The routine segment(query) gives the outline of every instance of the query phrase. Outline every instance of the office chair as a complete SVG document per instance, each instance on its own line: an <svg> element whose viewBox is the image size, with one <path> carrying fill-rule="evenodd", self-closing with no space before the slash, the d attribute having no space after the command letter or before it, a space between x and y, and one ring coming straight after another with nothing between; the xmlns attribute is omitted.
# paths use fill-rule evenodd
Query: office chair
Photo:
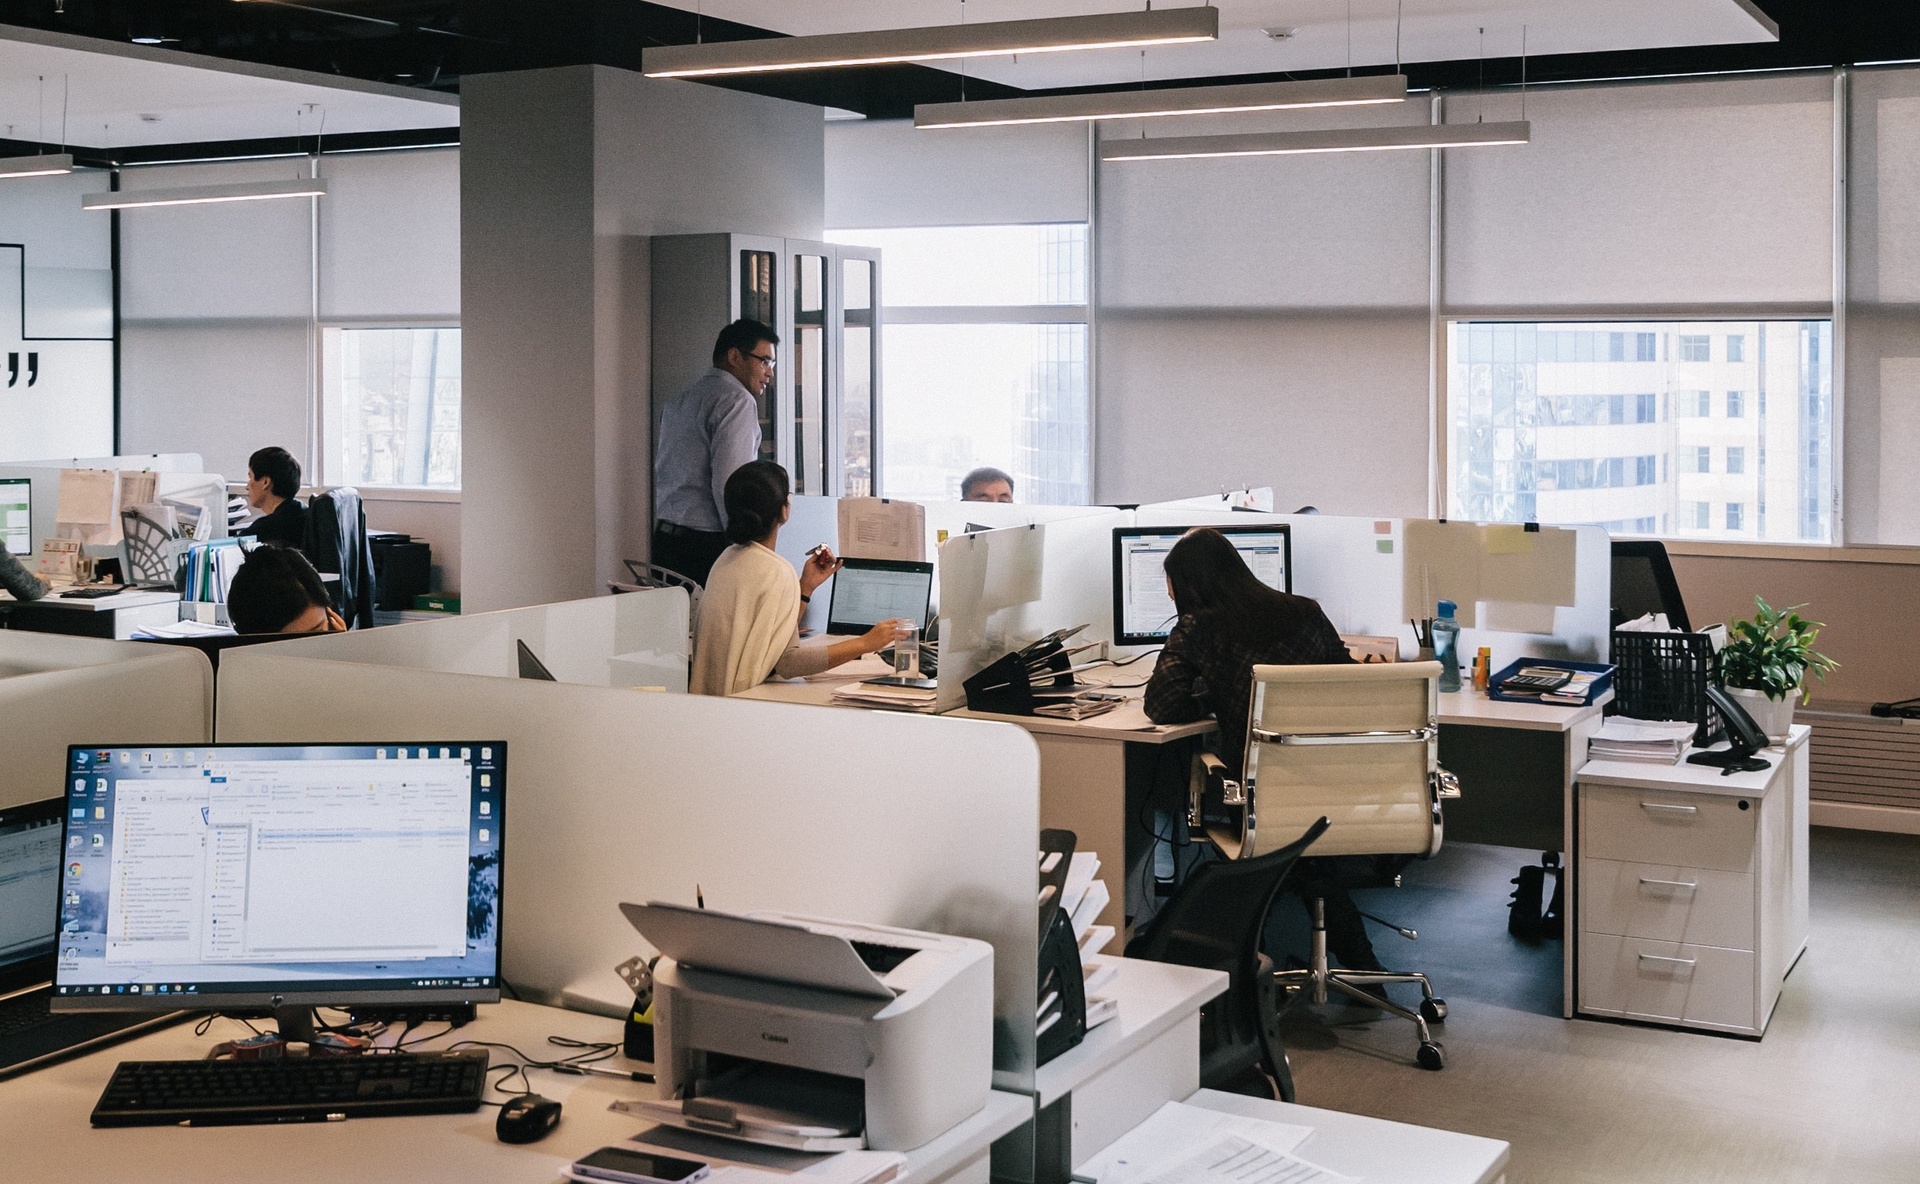
<svg viewBox="0 0 1920 1184"><path fill-rule="evenodd" d="M1436 686L1441 667L1435 662L1364 665L1256 666L1242 779L1232 780L1218 757L1204 755L1191 789L1190 823L1232 860L1257 859L1320 818L1328 823L1313 856L1357 855L1427 857L1441 849L1441 800L1458 796L1458 781L1439 767ZM1445 1020L1446 1007L1422 972L1333 970L1328 963L1323 898L1314 898L1311 964L1305 969L1279 971L1272 977L1282 992L1305 992L1315 1004L1326 1002L1329 990L1413 1023L1419 1036L1417 1062L1425 1069L1443 1068L1444 1052L1427 1025ZM1417 1013L1361 988L1418 983L1424 998ZM1397 884L1398 877L1384 870L1356 886Z"/></svg>
<svg viewBox="0 0 1920 1184"><path fill-rule="evenodd" d="M1201 1008L1201 1086L1221 1089L1256 1066L1263 1070L1281 1101L1293 1102L1295 1094L1288 1061L1278 1033L1279 995L1272 961L1260 951L1267 916L1282 882L1304 851L1328 829L1328 820L1322 817L1288 845L1254 858L1210 862L1198 867L1125 950L1127 957L1226 971L1231 976L1228 991Z"/></svg>
<svg viewBox="0 0 1920 1184"><path fill-rule="evenodd" d="M1653 613L1664 613L1673 631L1690 632L1690 624L1673 569L1663 543L1656 540L1613 540L1611 544L1611 626L1617 628L1622 622Z"/></svg>

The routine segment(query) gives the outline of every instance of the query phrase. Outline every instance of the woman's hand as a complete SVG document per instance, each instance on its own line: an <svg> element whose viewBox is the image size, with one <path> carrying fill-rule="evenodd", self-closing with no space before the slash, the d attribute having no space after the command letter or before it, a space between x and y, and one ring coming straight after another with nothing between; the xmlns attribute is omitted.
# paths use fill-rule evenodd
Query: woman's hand
<svg viewBox="0 0 1920 1184"><path fill-rule="evenodd" d="M898 641L914 624L911 620L900 618L879 621L861 639L864 653L877 653Z"/></svg>
<svg viewBox="0 0 1920 1184"><path fill-rule="evenodd" d="M842 561L834 555L831 549L823 544L808 557L799 574L802 596L809 596L840 569Z"/></svg>

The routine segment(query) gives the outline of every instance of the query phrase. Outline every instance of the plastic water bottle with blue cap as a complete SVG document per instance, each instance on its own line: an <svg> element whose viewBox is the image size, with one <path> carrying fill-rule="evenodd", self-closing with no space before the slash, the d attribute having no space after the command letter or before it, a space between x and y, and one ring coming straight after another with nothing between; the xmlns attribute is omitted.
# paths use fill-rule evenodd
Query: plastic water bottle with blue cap
<svg viewBox="0 0 1920 1184"><path fill-rule="evenodd" d="M1462 687L1458 648L1460 627L1455 617L1456 603L1449 600L1440 600L1437 604L1438 615L1432 626L1434 657L1443 665L1437 688L1442 692L1458 692Z"/></svg>

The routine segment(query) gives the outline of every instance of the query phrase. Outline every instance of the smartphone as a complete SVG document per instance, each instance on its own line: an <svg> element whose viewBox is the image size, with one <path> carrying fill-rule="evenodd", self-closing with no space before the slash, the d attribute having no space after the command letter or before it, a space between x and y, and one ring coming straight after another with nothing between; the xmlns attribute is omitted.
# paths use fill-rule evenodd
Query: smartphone
<svg viewBox="0 0 1920 1184"><path fill-rule="evenodd" d="M705 1178L711 1173L707 1163L628 1149L624 1147L610 1146L598 1150L572 1164L571 1173L575 1178L608 1181L614 1184L692 1184Z"/></svg>

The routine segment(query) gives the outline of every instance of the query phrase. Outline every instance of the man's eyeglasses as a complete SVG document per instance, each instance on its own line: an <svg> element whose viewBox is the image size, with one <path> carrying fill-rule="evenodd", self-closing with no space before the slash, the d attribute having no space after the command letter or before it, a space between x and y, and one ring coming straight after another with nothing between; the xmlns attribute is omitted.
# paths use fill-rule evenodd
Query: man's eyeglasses
<svg viewBox="0 0 1920 1184"><path fill-rule="evenodd" d="M746 358L771 368L776 364L774 355L761 355L754 353L747 353Z"/></svg>

